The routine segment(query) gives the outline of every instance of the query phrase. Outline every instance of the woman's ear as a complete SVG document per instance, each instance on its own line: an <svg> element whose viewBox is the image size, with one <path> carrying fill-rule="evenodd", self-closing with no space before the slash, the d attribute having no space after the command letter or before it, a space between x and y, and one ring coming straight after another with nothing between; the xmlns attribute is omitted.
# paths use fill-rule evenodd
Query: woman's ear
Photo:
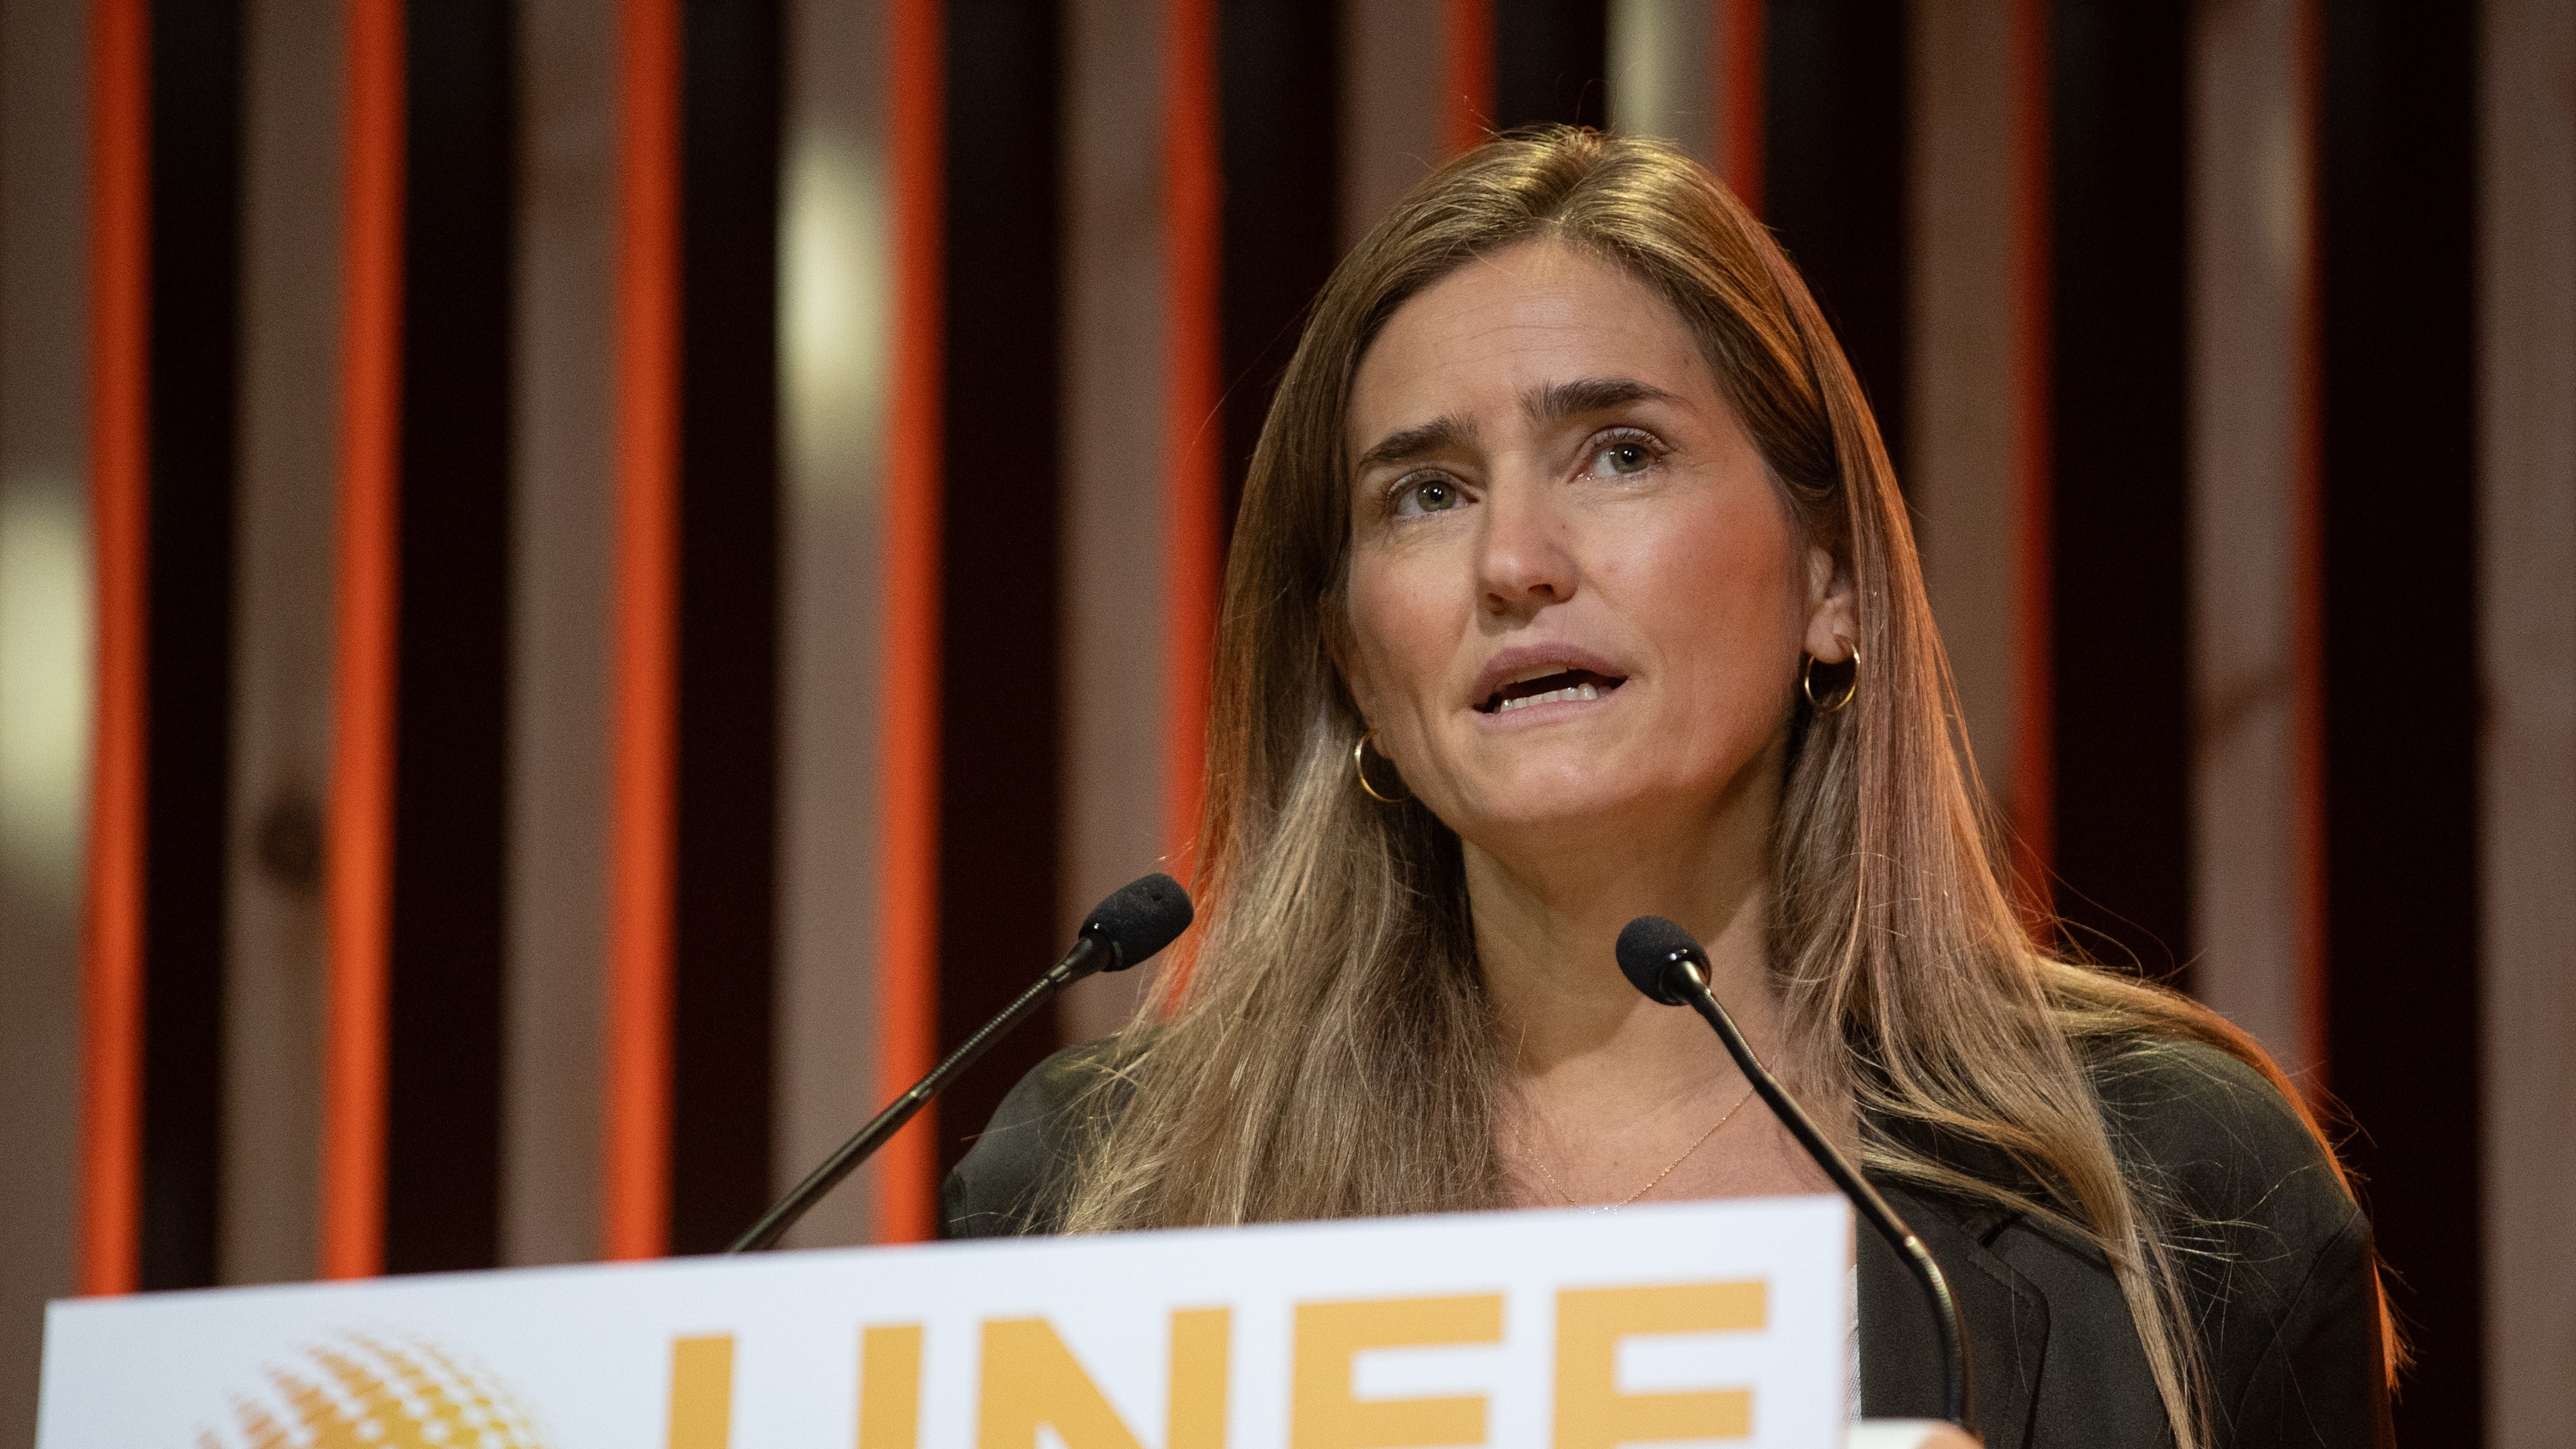
<svg viewBox="0 0 2576 1449"><path fill-rule="evenodd" d="M1376 701L1359 675L1346 669L1342 671L1343 684L1361 721L1361 726L1364 731L1375 728L1373 722L1377 714Z"/></svg>
<svg viewBox="0 0 2576 1449"><path fill-rule="evenodd" d="M1327 663L1339 679L1361 717L1365 730L1375 715L1374 701L1356 665L1356 653L1346 619L1334 616L1329 610L1323 622L1322 641Z"/></svg>
<svg viewBox="0 0 2576 1449"><path fill-rule="evenodd" d="M1839 664L1850 659L1859 637L1855 587L1849 568L1829 549L1812 545L1806 550L1808 615L1803 640L1804 651L1824 664Z"/></svg>

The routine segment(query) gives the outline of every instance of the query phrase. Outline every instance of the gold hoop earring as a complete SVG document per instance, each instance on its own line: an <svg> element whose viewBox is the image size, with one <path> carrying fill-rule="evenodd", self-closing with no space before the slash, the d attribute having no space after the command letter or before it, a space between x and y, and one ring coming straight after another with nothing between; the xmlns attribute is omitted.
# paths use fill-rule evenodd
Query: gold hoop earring
<svg viewBox="0 0 2576 1449"><path fill-rule="evenodd" d="M1384 804L1392 805L1406 802L1413 798L1410 792L1400 796L1390 796L1381 792L1371 782L1367 773L1364 753L1368 745L1375 737L1376 731L1372 729L1367 731L1356 741L1352 753L1355 773L1362 790L1372 798Z"/></svg>
<svg viewBox="0 0 2576 1449"><path fill-rule="evenodd" d="M1861 656L1858 647L1845 639L1846 646L1851 648L1852 675L1840 692L1827 700L1819 699L1813 687L1813 674L1817 661L1813 654L1807 657L1801 680L1801 688L1808 703L1820 715L1834 714L1849 705L1857 693Z"/></svg>

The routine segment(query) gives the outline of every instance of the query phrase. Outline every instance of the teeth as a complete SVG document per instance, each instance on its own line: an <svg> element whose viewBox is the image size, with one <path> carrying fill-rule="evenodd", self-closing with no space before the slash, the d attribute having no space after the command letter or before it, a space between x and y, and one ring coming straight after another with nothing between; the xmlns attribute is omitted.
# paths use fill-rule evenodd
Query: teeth
<svg viewBox="0 0 2576 1449"><path fill-rule="evenodd" d="M1517 708L1553 702L1582 700L1586 701L1595 700L1600 696L1597 687L1586 684L1505 700L1496 712L1508 712Z"/></svg>

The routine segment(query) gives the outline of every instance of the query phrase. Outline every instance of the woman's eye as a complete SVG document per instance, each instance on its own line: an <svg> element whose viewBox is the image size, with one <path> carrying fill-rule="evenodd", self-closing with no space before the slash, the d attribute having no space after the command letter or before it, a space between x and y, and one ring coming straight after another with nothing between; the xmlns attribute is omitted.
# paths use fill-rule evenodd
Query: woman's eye
<svg viewBox="0 0 2576 1449"><path fill-rule="evenodd" d="M1393 511L1397 517L1418 517L1454 509L1461 500L1459 488L1453 481L1435 477L1407 481L1400 485L1393 500Z"/></svg>
<svg viewBox="0 0 2576 1449"><path fill-rule="evenodd" d="M1645 471L1654 461L1653 450L1643 442L1635 440L1619 440L1601 447L1592 455L1590 472L1602 477L1628 476Z"/></svg>

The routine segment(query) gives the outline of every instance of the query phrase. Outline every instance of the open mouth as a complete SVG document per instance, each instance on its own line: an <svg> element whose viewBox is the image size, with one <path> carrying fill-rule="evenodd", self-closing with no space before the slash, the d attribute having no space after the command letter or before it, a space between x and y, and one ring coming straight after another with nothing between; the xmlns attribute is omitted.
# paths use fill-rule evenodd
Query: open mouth
<svg viewBox="0 0 2576 1449"><path fill-rule="evenodd" d="M1625 681L1624 677L1609 676L1582 669L1566 669L1507 683L1495 690L1478 708L1484 714L1499 714L1526 707L1555 702L1595 700L1619 688Z"/></svg>

